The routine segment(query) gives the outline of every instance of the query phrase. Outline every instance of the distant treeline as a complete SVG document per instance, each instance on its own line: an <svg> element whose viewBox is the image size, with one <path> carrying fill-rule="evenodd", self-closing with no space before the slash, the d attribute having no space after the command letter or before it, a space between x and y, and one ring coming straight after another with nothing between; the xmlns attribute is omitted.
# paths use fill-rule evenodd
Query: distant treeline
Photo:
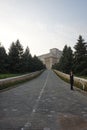
<svg viewBox="0 0 87 130"><path fill-rule="evenodd" d="M15 41L17 42L12 42L11 46L10 46L8 54L7 54L5 49L4 46L3 47L0 43L0 73L24 73L37 71L45 68L45 65L39 60L37 56L33 56L32 58L32 55L30 53L29 47L26 47L25 52L19 40Z"/></svg>
<svg viewBox="0 0 87 130"><path fill-rule="evenodd" d="M65 73L68 73L69 74L71 70L77 75L83 75L87 76L87 42L85 42L81 35L80 35L75 46L74 47L75 51L73 52L70 46L69 48L67 45L65 45L62 53L62 57L60 59L59 63L56 64L51 67L58 70L59 70Z"/></svg>

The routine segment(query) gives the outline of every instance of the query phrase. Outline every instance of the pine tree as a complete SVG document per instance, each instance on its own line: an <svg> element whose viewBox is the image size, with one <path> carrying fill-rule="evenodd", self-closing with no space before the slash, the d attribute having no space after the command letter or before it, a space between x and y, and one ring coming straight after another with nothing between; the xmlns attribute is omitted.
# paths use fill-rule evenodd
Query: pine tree
<svg viewBox="0 0 87 130"><path fill-rule="evenodd" d="M15 43L13 42L10 47L9 52L9 71L12 73L19 73L20 72L21 74L22 68L22 62L23 52L23 48L18 39Z"/></svg>
<svg viewBox="0 0 87 130"><path fill-rule="evenodd" d="M8 64L7 63L7 56L5 48L0 44L0 73L6 73L7 71Z"/></svg>
<svg viewBox="0 0 87 130"><path fill-rule="evenodd" d="M75 51L74 56L74 69L75 73L82 75L83 73L83 75L87 74L87 44L84 40L80 34L78 41L74 47Z"/></svg>
<svg viewBox="0 0 87 130"><path fill-rule="evenodd" d="M36 71L41 70L46 68L44 64L43 65L42 61L40 61L36 55L33 57L33 71Z"/></svg>
<svg viewBox="0 0 87 130"><path fill-rule="evenodd" d="M73 64L73 52L71 48L72 47L67 47L67 45L65 45L63 51L62 55L60 59L59 63L58 63L55 65L53 66L57 68L55 69L57 69L65 73L69 73L72 68Z"/></svg>
<svg viewBox="0 0 87 130"><path fill-rule="evenodd" d="M29 47L28 46L25 50L24 54L23 55L23 72L32 72L32 57L30 53Z"/></svg>

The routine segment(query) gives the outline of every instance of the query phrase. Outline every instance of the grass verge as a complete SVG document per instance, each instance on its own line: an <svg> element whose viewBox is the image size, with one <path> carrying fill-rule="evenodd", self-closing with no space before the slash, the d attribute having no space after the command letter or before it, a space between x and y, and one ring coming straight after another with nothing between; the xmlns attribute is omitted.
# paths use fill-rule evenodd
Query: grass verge
<svg viewBox="0 0 87 130"><path fill-rule="evenodd" d="M12 88L17 87L17 85L31 80L39 76L43 71L39 71L39 72L32 75L28 76L24 78L14 80L10 80L6 81L1 84L0 85L0 92L4 91L2 90L7 90Z"/></svg>
<svg viewBox="0 0 87 130"><path fill-rule="evenodd" d="M9 77L13 77L18 76L23 74L0 74L0 79L9 78Z"/></svg>

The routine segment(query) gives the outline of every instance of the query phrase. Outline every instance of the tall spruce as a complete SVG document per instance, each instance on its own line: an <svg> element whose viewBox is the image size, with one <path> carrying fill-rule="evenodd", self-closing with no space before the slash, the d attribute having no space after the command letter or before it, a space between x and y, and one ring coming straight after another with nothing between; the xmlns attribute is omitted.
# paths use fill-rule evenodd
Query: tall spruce
<svg viewBox="0 0 87 130"><path fill-rule="evenodd" d="M6 73L8 69L7 58L7 56L5 48L0 44L0 73Z"/></svg>
<svg viewBox="0 0 87 130"><path fill-rule="evenodd" d="M60 59L59 63L56 64L52 67L59 70L65 73L69 73L72 68L73 64L73 52L71 48L72 47L67 47L67 45L65 45L63 51L62 55Z"/></svg>
<svg viewBox="0 0 87 130"><path fill-rule="evenodd" d="M74 55L74 70L76 74L85 75L87 75L87 44L84 40L81 35L80 35L78 39L78 41L74 47L75 50Z"/></svg>
<svg viewBox="0 0 87 130"><path fill-rule="evenodd" d="M15 43L13 42L10 47L9 52L9 71L12 73L21 73L22 69L22 64L23 52L23 48L18 39Z"/></svg>
<svg viewBox="0 0 87 130"><path fill-rule="evenodd" d="M34 54L33 61L33 71L36 71L41 70L46 68L46 67L42 62L42 61L38 59L39 58L35 55Z"/></svg>
<svg viewBox="0 0 87 130"><path fill-rule="evenodd" d="M33 67L32 64L33 61L32 56L30 53L29 47L28 46L25 50L25 51L23 55L23 72L32 72Z"/></svg>

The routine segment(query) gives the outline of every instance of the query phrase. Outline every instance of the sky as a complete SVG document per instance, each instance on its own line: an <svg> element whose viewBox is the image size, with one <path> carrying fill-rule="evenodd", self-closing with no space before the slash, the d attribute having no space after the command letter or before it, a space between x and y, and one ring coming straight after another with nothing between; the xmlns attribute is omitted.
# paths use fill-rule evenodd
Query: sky
<svg viewBox="0 0 87 130"><path fill-rule="evenodd" d="M7 53L9 49L12 42L16 42L18 38L21 44L22 44L24 49L28 46L32 55L41 55L49 52L49 49L53 48L57 48L62 51L65 45L70 46L73 50L73 48L76 43L79 36L80 35L82 35L85 41L87 41L87 0L0 0L0 41L7 51Z"/></svg>

